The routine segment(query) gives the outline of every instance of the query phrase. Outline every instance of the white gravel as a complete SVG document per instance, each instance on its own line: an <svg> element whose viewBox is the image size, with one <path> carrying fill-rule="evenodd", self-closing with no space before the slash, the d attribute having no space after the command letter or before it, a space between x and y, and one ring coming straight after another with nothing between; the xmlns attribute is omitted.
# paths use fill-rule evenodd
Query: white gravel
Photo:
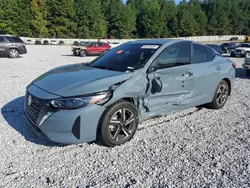
<svg viewBox="0 0 250 188"><path fill-rule="evenodd" d="M244 71L240 68L243 60L239 58L232 59L238 64L237 77L233 94L223 109L217 111L204 109L193 109L167 116L144 121L140 126L133 140L126 144L119 147L109 148L101 146L96 143L65 146L55 146L45 138L37 136L35 132L28 126L23 117L23 96L25 92L25 87L35 78L44 72L57 66L72 63L86 62L94 57L83 58L71 56L70 47L52 46L27 46L28 54L18 59L0 58L0 89L1 93L0 102L1 113L0 118L0 187L124 187L250 187L250 79L245 77Z"/></svg>

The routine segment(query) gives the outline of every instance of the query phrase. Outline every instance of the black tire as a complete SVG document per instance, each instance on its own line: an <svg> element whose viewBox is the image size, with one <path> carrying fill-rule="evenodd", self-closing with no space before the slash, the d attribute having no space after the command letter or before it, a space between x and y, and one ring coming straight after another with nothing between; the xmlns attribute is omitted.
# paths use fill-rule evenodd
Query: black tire
<svg viewBox="0 0 250 188"><path fill-rule="evenodd" d="M250 76L250 69L246 69L246 76Z"/></svg>
<svg viewBox="0 0 250 188"><path fill-rule="evenodd" d="M230 54L230 57L235 57L235 55L232 51Z"/></svg>
<svg viewBox="0 0 250 188"><path fill-rule="evenodd" d="M116 103L107 109L103 114L101 119L99 128L98 133L98 137L102 144L109 147L113 147L119 145L121 145L131 140L133 137L137 129L139 121L138 112L136 108L133 104L128 102L124 100L121 100ZM124 113L125 115L125 121L124 118Z"/></svg>
<svg viewBox="0 0 250 188"><path fill-rule="evenodd" d="M79 53L75 51L74 53L73 51L74 56L78 56L79 54Z"/></svg>
<svg viewBox="0 0 250 188"><path fill-rule="evenodd" d="M214 94L213 101L210 103L205 105L206 108L213 109L219 109L223 108L226 102L229 95L229 87L228 83L224 80L222 80L218 85L216 89Z"/></svg>
<svg viewBox="0 0 250 188"><path fill-rule="evenodd" d="M19 56L19 51L16 49L9 49L8 52L8 57L11 58L18 58Z"/></svg>
<svg viewBox="0 0 250 188"><path fill-rule="evenodd" d="M81 50L79 53L80 58L81 57L83 57L87 56L87 51L85 50Z"/></svg>

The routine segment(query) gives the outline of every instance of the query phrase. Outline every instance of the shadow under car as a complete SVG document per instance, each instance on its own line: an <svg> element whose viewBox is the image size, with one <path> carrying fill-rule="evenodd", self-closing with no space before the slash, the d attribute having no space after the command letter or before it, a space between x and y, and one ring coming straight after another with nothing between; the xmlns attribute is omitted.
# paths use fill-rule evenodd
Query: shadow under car
<svg viewBox="0 0 250 188"><path fill-rule="evenodd" d="M12 127L23 136L28 141L39 145L50 146L64 146L61 144L53 143L46 137L42 134L39 134L35 132L25 119L23 105L24 107L24 96L15 99L11 101L4 105L1 109L1 113L8 124Z"/></svg>

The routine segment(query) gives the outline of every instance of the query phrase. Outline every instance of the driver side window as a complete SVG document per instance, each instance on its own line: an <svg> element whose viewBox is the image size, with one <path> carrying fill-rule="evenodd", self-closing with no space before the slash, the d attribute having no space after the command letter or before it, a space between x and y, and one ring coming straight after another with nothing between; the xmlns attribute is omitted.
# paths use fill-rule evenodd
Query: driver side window
<svg viewBox="0 0 250 188"><path fill-rule="evenodd" d="M184 41L185 42L179 42L169 46L162 51L158 57L157 57L152 66L159 69L172 67L186 65L186 64L190 64L191 44L191 42L187 41L188 42Z"/></svg>

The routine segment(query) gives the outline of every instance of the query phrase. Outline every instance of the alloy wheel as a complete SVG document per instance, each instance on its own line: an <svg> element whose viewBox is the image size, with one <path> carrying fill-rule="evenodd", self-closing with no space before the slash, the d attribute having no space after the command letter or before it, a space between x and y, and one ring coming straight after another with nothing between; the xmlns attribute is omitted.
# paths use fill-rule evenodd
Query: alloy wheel
<svg viewBox="0 0 250 188"><path fill-rule="evenodd" d="M226 102L228 95L228 88L226 84L222 84L218 89L217 92L216 101L218 105L224 105L225 101Z"/></svg>
<svg viewBox="0 0 250 188"><path fill-rule="evenodd" d="M15 58L17 58L19 55L18 51L14 49L11 49L9 52L10 57Z"/></svg>
<svg viewBox="0 0 250 188"><path fill-rule="evenodd" d="M122 141L127 139L133 132L136 127L134 121L135 123L135 116L132 111L126 108L121 108L123 109L120 109L113 114L109 122L109 127L108 125L109 131L109 133L112 139L116 141Z"/></svg>

